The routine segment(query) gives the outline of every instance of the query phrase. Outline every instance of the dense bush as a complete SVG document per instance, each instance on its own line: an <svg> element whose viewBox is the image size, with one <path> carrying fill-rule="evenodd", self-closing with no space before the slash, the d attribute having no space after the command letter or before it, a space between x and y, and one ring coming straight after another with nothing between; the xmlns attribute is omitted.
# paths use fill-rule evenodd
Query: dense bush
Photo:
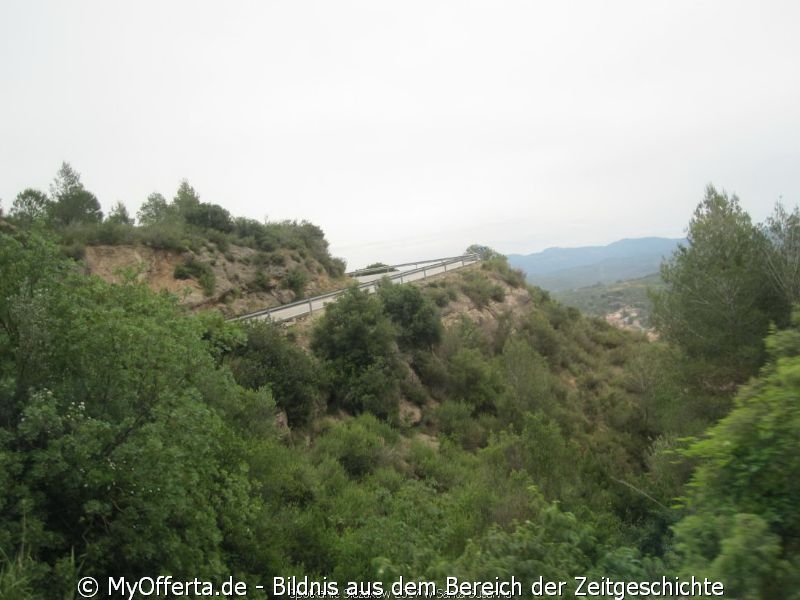
<svg viewBox="0 0 800 600"><path fill-rule="evenodd" d="M174 270L173 276L177 279L196 279L201 286L206 296L211 296L214 292L216 284L215 276L211 268L208 264L198 260L194 257L189 257L182 263L177 265Z"/></svg>
<svg viewBox="0 0 800 600"><path fill-rule="evenodd" d="M214 362L203 339L204 325L197 319L181 316L174 301L135 284L112 285L80 275L58 259L54 247L32 237L20 242L2 234L0 238L0 265L4 274L0 304L0 373L0 460L3 483L0 495L0 544L5 552L0 565L3 586L12 578L28 581L29 598L71 597L79 573L112 573L130 577L166 570L180 577L222 577L242 567L230 559L245 550L259 528L254 518L258 503L249 498L249 483L236 466L245 458L235 442L225 407L238 405L244 394Z"/></svg>
<svg viewBox="0 0 800 600"><path fill-rule="evenodd" d="M448 365L448 395L454 399L464 401L472 408L475 415L484 412L494 413L499 399L506 391L503 379L492 363L488 362L478 350L471 348L460 348L450 359Z"/></svg>
<svg viewBox="0 0 800 600"><path fill-rule="evenodd" d="M400 347L406 349L414 349L431 348L440 341L442 334L442 324L434 304L424 296L418 287L407 285L394 285L385 279L379 286L378 295L383 305L383 309L397 328Z"/></svg>
<svg viewBox="0 0 800 600"><path fill-rule="evenodd" d="M397 434L390 428L378 422L375 417L369 414L364 414L348 422L334 425L322 436L318 439L316 451L319 456L332 457L339 461L349 476L356 478L362 478L381 466L389 458L388 444L397 440Z"/></svg>
<svg viewBox="0 0 800 600"><path fill-rule="evenodd" d="M427 285L424 290L424 294L433 301L435 305L441 308L446 307L449 302L456 300L457 296L457 292L453 287L436 283L432 283Z"/></svg>
<svg viewBox="0 0 800 600"><path fill-rule="evenodd" d="M243 386L255 390L265 387L270 388L278 406L285 411L291 426L298 426L306 424L311 416L322 409L322 377L319 367L313 359L286 338L276 326L266 321L249 321L244 328L247 335L246 343L234 349L229 356L229 364L238 383Z"/></svg>
<svg viewBox="0 0 800 600"><path fill-rule="evenodd" d="M505 283L514 288L524 287L526 283L525 274L519 269L514 269L510 267L506 258L500 256L496 256L482 262L480 267L484 270L492 271L499 274Z"/></svg>
<svg viewBox="0 0 800 600"><path fill-rule="evenodd" d="M325 364L332 384L332 398L334 403L356 413L377 407L383 417L396 412L399 371L399 364L396 341L396 329L384 312L379 299L352 286L338 301L327 308L324 316L314 330L311 346L314 352Z"/></svg>
<svg viewBox="0 0 800 600"><path fill-rule="evenodd" d="M293 267L287 274L285 281L286 287L294 293L295 299L301 299L304 295L304 289L309 280L309 276L307 271L301 267Z"/></svg>
<svg viewBox="0 0 800 600"><path fill-rule="evenodd" d="M501 286L494 283L489 279L480 274L473 271L467 271L461 273L462 280L461 287L462 292L479 308L486 307L490 301L500 302L504 300L505 294Z"/></svg>

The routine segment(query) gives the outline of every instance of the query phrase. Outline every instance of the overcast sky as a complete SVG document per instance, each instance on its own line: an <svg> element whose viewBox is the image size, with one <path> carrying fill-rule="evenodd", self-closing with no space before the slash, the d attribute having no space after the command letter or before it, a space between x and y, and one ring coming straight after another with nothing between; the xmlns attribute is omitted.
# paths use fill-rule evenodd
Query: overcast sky
<svg viewBox="0 0 800 600"><path fill-rule="evenodd" d="M107 210L119 199L134 213L149 193L158 190L171 199L182 177L188 179L204 201L222 204L234 214L260 219L308 219L323 228L334 252L354 268L373 261L395 262L458 253L475 241L508 253L529 253L546 247L603 244L625 237L681 236L708 182L737 194L756 222L762 220L781 196L789 206L800 201L800 2L679 1L581 2L428 0L302 1L74 1L0 0L0 198L6 211L17 193L28 186L46 190L62 161L69 161Z"/></svg>

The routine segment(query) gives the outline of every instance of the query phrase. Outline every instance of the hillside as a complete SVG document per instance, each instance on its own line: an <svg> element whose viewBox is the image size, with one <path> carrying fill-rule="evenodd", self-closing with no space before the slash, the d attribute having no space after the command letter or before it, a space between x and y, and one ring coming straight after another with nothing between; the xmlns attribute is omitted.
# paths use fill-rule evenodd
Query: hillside
<svg viewBox="0 0 800 600"><path fill-rule="evenodd" d="M657 272L663 259L670 256L677 246L684 240L661 238L639 238L621 240L605 246L594 246L570 248L550 248L538 253L526 255L512 254L508 256L509 264L524 271L529 282L551 291L562 291L644 277Z"/></svg>
<svg viewBox="0 0 800 600"><path fill-rule="evenodd" d="M340 581L378 581L377 556L385 569L438 579L431 562L470 573L473 543L490 548L496 536L518 536L528 522L552 523L547 536L583 536L566 510L598 522L593 551L602 554L627 542L603 519L634 524L651 512L626 489L608 478L637 479L654 424L644 421L633 384L623 372L646 342L555 303L497 258L419 285L383 285L374 296L352 289L323 313L291 329L265 323L227 324L214 312L188 313L130 278L117 285L84 275L80 266L61 257L53 244L34 233L0 237L0 265L16 265L2 281L2 372L15 376L0 389L5 409L1 454L18 477L5 506L26 506L25 521L52 535L33 545L20 577L40 585L39 574L53 572L49 561L76 552L93 571L127 574L134 564L179 573L224 561L224 570L245 578L299 571ZM147 283L154 285L180 265L177 254L88 245L84 254L97 273L134 259L153 266ZM571 543L561 568L584 569L592 560L588 549ZM0 518L0 532L9 540L21 515L15 508ZM242 263L195 251L191 256L222 269ZM76 529L70 524L88 511L102 511L103 518ZM53 460L73 476L51 479ZM179 535L171 536L171 522L182 522Z"/></svg>
<svg viewBox="0 0 800 600"><path fill-rule="evenodd" d="M577 308L585 314L601 317L618 326L647 331L651 327L650 318L652 304L648 295L648 290L659 290L664 287L659 275L649 276L606 284L596 284L592 286L556 292L552 295L561 303Z"/></svg>
<svg viewBox="0 0 800 600"><path fill-rule="evenodd" d="M159 193L150 194L138 212L136 221L128 215L126 207L119 203L108 217L104 219L97 200L80 182L80 176L65 162L56 178L53 189L62 189L60 196L52 198L37 190L27 189L16 198L8 219L8 226L22 231L31 230L45 233L58 243L65 255L80 261L88 274L98 275L110 283L133 279L146 283L154 292L164 290L177 295L181 303L191 309L216 308L227 317L294 301L303 297L342 288L348 284L344 261L330 255L324 233L319 227L306 221L261 222L231 215L223 206L201 201L196 191L184 179L171 202Z"/></svg>
<svg viewBox="0 0 800 600"><path fill-rule="evenodd" d="M260 582L293 575L347 590L352 598L363 583L374 597L401 578L432 582L438 592L451 573L467 581L488 581L509 573L525 582L540 577L569 584L579 573L598 580L662 581L688 572L734 582L754 543L777 562L783 545L797 538L791 478L762 462L765 455L797 473L795 390L788 377L796 366L797 330L772 333L763 346L756 328L740 352L717 322L707 329L719 339L705 355L617 327L562 304L485 246L482 263L409 286L383 281L372 295L351 286L334 304L292 327L262 321L225 321L238 300L281 301L343 281L344 264L330 257L321 229L308 223L225 220L217 208L191 205L143 227L113 221L45 224L19 217L0 221L0 517L0 596L34 600L68 598L85 573L111 573L134 581L144 573L169 572L176 578ZM704 251L702 239L684 255L714 261L671 265L673 277L727 284L731 277L761 277L761 271L731 271L725 261L750 235L734 236L718 257ZM687 322L695 332L725 306L703 315L685 312L667 325L675 336ZM591 300L598 306L622 304L642 287L603 291ZM675 288L664 287L672 312L687 306ZM771 593L736 597L776 597L771 570L769 581L753 580ZM700 519L675 501L687 497L704 512ZM753 382L734 400L736 384L757 374L764 383ZM761 349L771 358L759 375L753 370ZM743 457L747 477L729 469ZM748 359L732 370L729 356ZM767 290L768 281L741 289ZM797 561L787 544L786 565ZM703 284L676 289L703 292ZM777 576L791 573L776 562ZM746 257L760 257L754 243Z"/></svg>
<svg viewBox="0 0 800 600"><path fill-rule="evenodd" d="M195 251L159 249L141 245L98 245L85 247L83 260L88 274L97 275L110 282L119 282L131 273L155 291L165 290L178 296L182 304L192 309L217 309L226 316L233 316L294 301L300 298L324 293L345 287L351 279L344 276L332 277L314 257L303 258L298 251L285 248L267 252L230 243L223 252L210 242Z"/></svg>

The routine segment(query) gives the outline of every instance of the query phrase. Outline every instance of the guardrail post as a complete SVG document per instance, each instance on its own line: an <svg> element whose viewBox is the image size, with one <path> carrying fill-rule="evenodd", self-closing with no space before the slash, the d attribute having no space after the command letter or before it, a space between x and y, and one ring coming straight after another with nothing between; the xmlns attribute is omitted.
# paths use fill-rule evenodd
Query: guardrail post
<svg viewBox="0 0 800 600"><path fill-rule="evenodd" d="M427 279L427 272L426 268L423 268L423 279Z"/></svg>
<svg viewBox="0 0 800 600"><path fill-rule="evenodd" d="M309 313L311 313L313 312L313 308L312 301L310 298L308 301L309 309Z"/></svg>

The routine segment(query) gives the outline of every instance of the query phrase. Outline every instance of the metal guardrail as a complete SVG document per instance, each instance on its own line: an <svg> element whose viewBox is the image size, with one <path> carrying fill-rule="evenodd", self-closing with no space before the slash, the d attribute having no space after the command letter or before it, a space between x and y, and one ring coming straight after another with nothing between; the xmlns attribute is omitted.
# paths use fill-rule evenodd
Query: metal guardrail
<svg viewBox="0 0 800 600"><path fill-rule="evenodd" d="M465 255L424 260L410 262L391 265L386 265L369 268L358 269L345 274L352 277L354 277L382 273L386 273L392 271L396 271L400 268L413 266L415 269L420 265L424 265L432 263L440 263L446 261L461 259L464 256L476 256L478 255L468 254L470 255Z"/></svg>
<svg viewBox="0 0 800 600"><path fill-rule="evenodd" d="M328 304L337 300L339 296L347 292L349 288L332 292L271 308L260 310L237 317L231 320L268 319L277 322L291 320L322 309ZM429 261L421 261L398 266L405 266L417 264L430 263L418 268L406 271L389 273L384 276L393 282L406 283L413 281L423 280L433 276L462 268L480 261L479 255L472 254ZM364 282L358 285L358 289L374 293L382 277L380 279Z"/></svg>

